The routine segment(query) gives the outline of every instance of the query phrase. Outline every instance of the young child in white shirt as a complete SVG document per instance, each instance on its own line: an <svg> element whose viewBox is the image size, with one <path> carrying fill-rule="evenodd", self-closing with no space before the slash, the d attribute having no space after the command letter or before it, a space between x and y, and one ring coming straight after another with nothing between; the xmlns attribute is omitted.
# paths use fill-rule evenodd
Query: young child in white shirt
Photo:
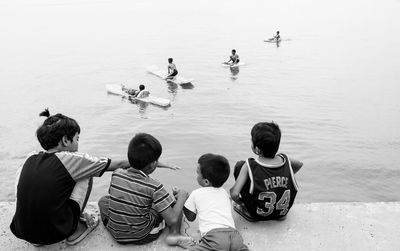
<svg viewBox="0 0 400 251"><path fill-rule="evenodd" d="M201 235L200 241L195 245L187 249L192 250L248 250L247 246L243 243L243 238L236 229L232 215L232 207L231 200L226 190L222 186L229 177L230 170L229 163L225 157L209 153L201 156L198 161L197 174L197 178L198 184L202 187L193 191L185 203L183 210L186 217L189 221L194 221L198 214L199 220L199 228Z"/></svg>

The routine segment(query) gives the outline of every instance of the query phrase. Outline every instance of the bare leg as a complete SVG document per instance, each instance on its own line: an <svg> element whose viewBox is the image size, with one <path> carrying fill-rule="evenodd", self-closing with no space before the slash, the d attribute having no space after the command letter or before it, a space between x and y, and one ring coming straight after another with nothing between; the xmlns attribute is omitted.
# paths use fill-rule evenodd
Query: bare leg
<svg viewBox="0 0 400 251"><path fill-rule="evenodd" d="M177 224L174 225L169 227L169 232L165 240L168 245L175 246L179 246L185 249L186 249L195 244L193 238L189 237L190 236L185 236L181 234L181 229L182 217L183 215L181 214L178 220Z"/></svg>
<svg viewBox="0 0 400 251"><path fill-rule="evenodd" d="M81 181L77 183L70 197L70 199L74 200L75 201L80 205L81 213L81 218L87 203L92 189L93 183L93 178L89 178ZM72 235L68 237L69 240L73 240L76 239L84 233L88 227L87 226L88 222L83 222L79 219L77 227L75 231ZM90 225L93 222L89 222Z"/></svg>

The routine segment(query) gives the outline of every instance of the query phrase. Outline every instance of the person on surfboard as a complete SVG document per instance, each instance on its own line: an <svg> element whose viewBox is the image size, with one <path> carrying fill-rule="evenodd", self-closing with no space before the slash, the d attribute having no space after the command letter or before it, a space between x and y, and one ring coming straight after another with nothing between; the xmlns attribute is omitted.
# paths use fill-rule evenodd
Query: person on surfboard
<svg viewBox="0 0 400 251"><path fill-rule="evenodd" d="M232 55L230 57L229 61L225 62L225 64L233 65L239 63L240 59L239 61L239 56L240 55L236 54L236 50L234 48L232 51ZM232 62L232 63L229 62L233 61Z"/></svg>
<svg viewBox="0 0 400 251"><path fill-rule="evenodd" d="M133 98L144 98L150 95L149 91L145 90L145 86L142 84L140 85L139 86L139 90L134 89L132 88L128 88L123 85L121 85L122 90L131 96L128 97Z"/></svg>
<svg viewBox="0 0 400 251"><path fill-rule="evenodd" d="M169 65L168 63L168 74L166 78L164 79L168 80L173 79L178 73L176 66L173 62L173 58L169 58L168 61Z"/></svg>

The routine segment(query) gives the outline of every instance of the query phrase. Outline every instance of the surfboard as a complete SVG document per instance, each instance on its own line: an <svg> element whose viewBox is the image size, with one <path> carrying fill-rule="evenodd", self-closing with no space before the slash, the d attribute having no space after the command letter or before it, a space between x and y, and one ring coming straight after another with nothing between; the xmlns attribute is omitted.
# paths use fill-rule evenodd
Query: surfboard
<svg viewBox="0 0 400 251"><path fill-rule="evenodd" d="M128 94L124 91L122 90L122 86L117 84L107 84L106 87L107 92L112 94L121 96L129 98L131 98L131 100L136 100L164 107L170 106L171 103L169 99L162 98L150 95L148 97L142 98L135 98Z"/></svg>
<svg viewBox="0 0 400 251"><path fill-rule="evenodd" d="M281 39L277 40L273 39L272 40L270 39L266 40L264 40L264 42L275 43L281 42L283 40Z"/></svg>
<svg viewBox="0 0 400 251"><path fill-rule="evenodd" d="M235 64L232 65L225 62L221 64L223 67L232 67L230 68L235 67L246 65L245 64L245 62L240 61L239 63Z"/></svg>
<svg viewBox="0 0 400 251"><path fill-rule="evenodd" d="M163 70L156 66L149 66L147 69L148 72L158 77L167 81L175 83L181 85L189 84L194 80L192 79L187 79L179 75L179 74L172 79L165 79L167 75L168 75L166 70Z"/></svg>

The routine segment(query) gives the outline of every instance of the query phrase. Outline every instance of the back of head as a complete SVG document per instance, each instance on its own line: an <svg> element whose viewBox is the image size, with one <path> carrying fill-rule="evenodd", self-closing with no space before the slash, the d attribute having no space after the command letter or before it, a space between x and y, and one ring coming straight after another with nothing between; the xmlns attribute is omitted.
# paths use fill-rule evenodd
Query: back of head
<svg viewBox="0 0 400 251"><path fill-rule="evenodd" d="M51 116L47 108L46 110L40 113L39 116L46 116L47 118L39 128L37 129L36 134L41 146L46 150L56 147L60 141L66 135L67 139L72 141L76 133L80 134L80 128L78 123L73 119L59 113Z"/></svg>
<svg viewBox="0 0 400 251"><path fill-rule="evenodd" d="M277 31L277 35L278 34L281 32Z"/></svg>
<svg viewBox="0 0 400 251"><path fill-rule="evenodd" d="M168 62L171 63L173 62L173 58L168 58Z"/></svg>
<svg viewBox="0 0 400 251"><path fill-rule="evenodd" d="M141 91L145 89L145 87L142 83L140 86L139 84L139 90Z"/></svg>
<svg viewBox="0 0 400 251"><path fill-rule="evenodd" d="M260 122L253 126L251 133L252 140L253 146L258 148L261 152L262 156L269 158L273 158L277 152L279 148L281 136L281 132L279 126L273 122Z"/></svg>
<svg viewBox="0 0 400 251"><path fill-rule="evenodd" d="M232 49L232 53L235 54L236 52L236 50L234 49Z"/></svg>
<svg viewBox="0 0 400 251"><path fill-rule="evenodd" d="M156 138L149 134L143 133L137 133L132 139L129 144L128 149L128 154L127 152L129 162L131 166L136 169L141 170L149 164L159 159L162 152L162 147L160 143Z"/></svg>
<svg viewBox="0 0 400 251"><path fill-rule="evenodd" d="M228 160L223 156L209 153L203 155L199 158L198 162L200 166L200 171L203 177L204 178L208 179L212 186L217 188L222 186L228 178L230 173L230 168Z"/></svg>

